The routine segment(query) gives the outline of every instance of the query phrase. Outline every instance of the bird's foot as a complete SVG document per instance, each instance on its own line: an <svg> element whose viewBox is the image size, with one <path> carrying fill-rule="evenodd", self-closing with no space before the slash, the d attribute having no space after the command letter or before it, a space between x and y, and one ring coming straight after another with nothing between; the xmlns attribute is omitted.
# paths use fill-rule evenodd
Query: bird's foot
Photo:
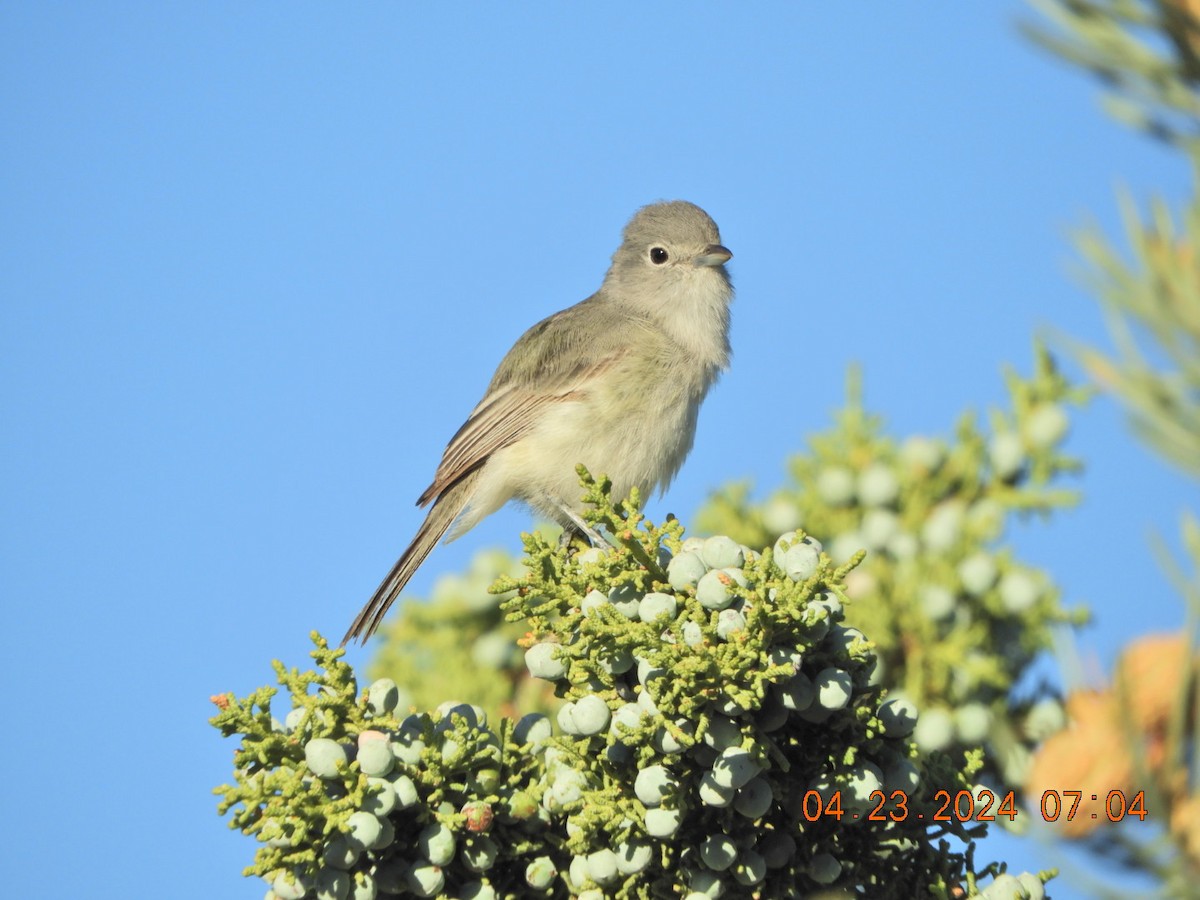
<svg viewBox="0 0 1200 900"><path fill-rule="evenodd" d="M568 546L577 535L586 538L593 547L609 547L608 543L602 535L587 523L583 519L576 511L566 504L556 498L552 501L570 524L564 528L560 541L562 546Z"/></svg>

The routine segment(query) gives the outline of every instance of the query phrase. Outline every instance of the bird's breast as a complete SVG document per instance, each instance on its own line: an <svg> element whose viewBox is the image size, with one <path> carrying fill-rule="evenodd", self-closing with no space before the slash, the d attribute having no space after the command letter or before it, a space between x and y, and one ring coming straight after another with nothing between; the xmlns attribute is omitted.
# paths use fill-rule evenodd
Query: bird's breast
<svg viewBox="0 0 1200 900"><path fill-rule="evenodd" d="M692 446L700 404L717 374L716 367L687 365L669 351L639 356L628 356L585 387L549 407L528 435L496 454L493 465L502 470L515 495L537 506L536 495L547 493L582 507L575 466L582 462L594 476L605 475L612 479L614 498L624 498L634 486L645 495L667 486L679 469Z"/></svg>

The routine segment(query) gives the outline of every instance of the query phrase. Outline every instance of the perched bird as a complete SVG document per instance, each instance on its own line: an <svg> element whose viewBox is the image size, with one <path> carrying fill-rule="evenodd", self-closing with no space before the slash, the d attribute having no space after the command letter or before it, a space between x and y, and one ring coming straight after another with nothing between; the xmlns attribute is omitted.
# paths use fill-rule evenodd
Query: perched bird
<svg viewBox="0 0 1200 900"><path fill-rule="evenodd" d="M634 486L644 494L667 487L692 447L700 404L729 360L729 306L734 292L724 264L731 258L712 219L696 205L680 200L643 206L629 221L601 286L592 296L539 322L523 334L501 362L483 397L447 446L433 480L419 498L418 506L433 505L417 534L349 628L343 642L370 637L402 589L443 536L453 540L510 500L520 500L545 517L597 539L583 520L576 466L582 462L593 474L610 477L614 496L625 497Z"/></svg>

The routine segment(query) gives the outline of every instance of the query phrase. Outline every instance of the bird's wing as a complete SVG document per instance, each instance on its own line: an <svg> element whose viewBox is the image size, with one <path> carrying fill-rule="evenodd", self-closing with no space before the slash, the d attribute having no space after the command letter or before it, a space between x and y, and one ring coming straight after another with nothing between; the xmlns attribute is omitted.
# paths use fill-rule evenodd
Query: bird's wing
<svg viewBox="0 0 1200 900"><path fill-rule="evenodd" d="M486 394L448 444L433 481L417 502L425 506L487 460L492 454L518 440L532 428L550 405L580 398L593 378L617 363L628 353L629 341L621 339L629 327L643 324L594 297L534 324L518 341L500 364Z"/></svg>

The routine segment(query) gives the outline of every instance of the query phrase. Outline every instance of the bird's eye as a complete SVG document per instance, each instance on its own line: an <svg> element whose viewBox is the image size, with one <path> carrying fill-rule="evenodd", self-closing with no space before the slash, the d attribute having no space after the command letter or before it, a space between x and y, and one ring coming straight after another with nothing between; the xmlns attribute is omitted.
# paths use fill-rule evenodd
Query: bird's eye
<svg viewBox="0 0 1200 900"><path fill-rule="evenodd" d="M650 258L653 264L658 265L664 264L669 258L666 250L661 247L653 247L650 251Z"/></svg>

